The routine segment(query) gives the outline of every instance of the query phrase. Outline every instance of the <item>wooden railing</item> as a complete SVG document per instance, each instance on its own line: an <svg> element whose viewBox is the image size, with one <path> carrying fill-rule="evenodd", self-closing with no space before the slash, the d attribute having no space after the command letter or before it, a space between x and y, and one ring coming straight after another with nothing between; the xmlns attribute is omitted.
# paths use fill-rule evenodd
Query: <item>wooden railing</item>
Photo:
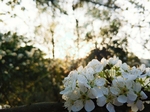
<svg viewBox="0 0 150 112"><path fill-rule="evenodd" d="M0 112L68 112L68 110L63 107L64 103L59 102L55 103L45 102L41 102L43 103L38 103L27 105L15 107L10 108L6 109L0 109ZM119 107L115 107L116 112L131 112L131 109L125 105ZM108 112L106 108L104 107L97 107L91 112ZM143 112L150 112L150 104L145 103L144 106L145 106L144 110L141 111ZM150 92L144 92L147 94L148 98L148 99L145 100L150 101ZM85 110L83 109L79 112L85 112Z"/></svg>
<svg viewBox="0 0 150 112"><path fill-rule="evenodd" d="M56 103L42 102L44 103L39 103L28 105L16 107L5 109L1 109L0 112L68 112L68 110L64 108L63 103ZM131 112L129 107L128 107L124 105L125 106L115 107L116 112ZM91 112L108 112L105 107L101 108L102 107L97 107ZM145 109L141 111L144 112L150 112L150 104L145 104ZM83 109L79 112L85 112L85 110Z"/></svg>

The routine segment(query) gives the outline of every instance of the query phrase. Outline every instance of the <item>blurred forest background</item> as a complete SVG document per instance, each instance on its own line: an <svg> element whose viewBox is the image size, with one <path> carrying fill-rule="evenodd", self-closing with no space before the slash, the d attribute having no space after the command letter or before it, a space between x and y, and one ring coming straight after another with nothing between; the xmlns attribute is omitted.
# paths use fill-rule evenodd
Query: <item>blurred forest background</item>
<svg viewBox="0 0 150 112"><path fill-rule="evenodd" d="M57 102L62 101L59 93L63 87L62 82L63 78L67 76L70 71L81 65L85 65L94 58L101 60L103 57L108 58L114 56L119 57L122 61L127 63L132 66L137 66L142 63L144 63L148 66L150 66L150 43L150 0L0 0L0 104L7 104L11 106L16 106L33 103L42 102Z"/></svg>

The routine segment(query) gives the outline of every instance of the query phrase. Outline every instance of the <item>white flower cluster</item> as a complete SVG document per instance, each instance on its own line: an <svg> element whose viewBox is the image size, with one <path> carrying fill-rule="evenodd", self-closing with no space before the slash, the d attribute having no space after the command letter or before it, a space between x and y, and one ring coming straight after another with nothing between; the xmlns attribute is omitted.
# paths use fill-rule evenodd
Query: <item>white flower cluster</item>
<svg viewBox="0 0 150 112"><path fill-rule="evenodd" d="M142 100L147 99L147 95L145 94L143 90L149 88L149 86L150 68L146 68L143 64L139 67L131 67L125 63L124 63L116 57L114 57L107 60L103 58L101 61L94 59L88 63L89 64L85 67L80 66L77 70L71 71L69 75L63 80L63 82L65 89L62 91L60 93L65 101L64 107L65 106L70 112L72 111L76 112L81 110L83 108L88 112L94 110L95 106L96 105L100 107L106 106L107 110L110 112L115 112L115 110L114 106L120 106L124 104L127 104L127 106L131 107L131 108L133 112L137 112L138 110L142 111L144 109L144 105Z"/></svg>

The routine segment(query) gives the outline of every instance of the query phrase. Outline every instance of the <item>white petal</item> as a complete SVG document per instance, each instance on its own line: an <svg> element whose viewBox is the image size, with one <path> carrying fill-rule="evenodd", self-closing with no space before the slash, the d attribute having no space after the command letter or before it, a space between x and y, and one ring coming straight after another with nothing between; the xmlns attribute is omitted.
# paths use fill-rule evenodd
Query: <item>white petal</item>
<svg viewBox="0 0 150 112"><path fill-rule="evenodd" d="M118 101L118 102L122 103L126 103L127 101L127 97L124 95L120 95L120 97L119 95L117 99Z"/></svg>
<svg viewBox="0 0 150 112"><path fill-rule="evenodd" d="M101 61L102 65L105 66L109 63L108 62L105 58L102 58Z"/></svg>
<svg viewBox="0 0 150 112"><path fill-rule="evenodd" d="M150 76L150 68L146 68L146 75L149 76Z"/></svg>
<svg viewBox="0 0 150 112"><path fill-rule="evenodd" d="M120 91L118 88L114 87L110 87L110 90L112 94L117 95L121 92Z"/></svg>
<svg viewBox="0 0 150 112"><path fill-rule="evenodd" d="M139 67L142 72L145 71L146 67L145 64L143 64Z"/></svg>
<svg viewBox="0 0 150 112"><path fill-rule="evenodd" d="M135 101L131 101L128 97L127 99L127 103L129 104L133 104L134 102Z"/></svg>
<svg viewBox="0 0 150 112"><path fill-rule="evenodd" d="M78 84L80 90L82 93L86 93L87 92L87 88L85 87L86 86L81 83Z"/></svg>
<svg viewBox="0 0 150 112"><path fill-rule="evenodd" d="M101 63L96 59L93 59L93 60L89 62L87 66L91 66L89 67L94 66Z"/></svg>
<svg viewBox="0 0 150 112"><path fill-rule="evenodd" d="M129 70L129 66L125 63L123 63L121 67L123 69L128 71Z"/></svg>
<svg viewBox="0 0 150 112"><path fill-rule="evenodd" d="M132 87L134 82L133 81L129 79L130 80L125 81L125 83L126 87L130 90Z"/></svg>
<svg viewBox="0 0 150 112"><path fill-rule="evenodd" d="M74 90L76 86L76 80L72 80L72 85L71 83L72 90Z"/></svg>
<svg viewBox="0 0 150 112"><path fill-rule="evenodd" d="M92 111L95 107L94 102L92 100L88 100L85 102L85 106L84 107L87 112Z"/></svg>
<svg viewBox="0 0 150 112"><path fill-rule="evenodd" d="M102 89L103 94L108 95L109 90L107 90L109 89L105 87L101 87L101 91Z"/></svg>
<svg viewBox="0 0 150 112"><path fill-rule="evenodd" d="M85 76L83 75L78 75L77 80L81 83L87 83L87 80Z"/></svg>
<svg viewBox="0 0 150 112"><path fill-rule="evenodd" d="M93 77L94 72L93 68L89 67L87 67L86 70L86 75L85 75L87 79L91 81L92 80L94 79L94 75Z"/></svg>
<svg viewBox="0 0 150 112"><path fill-rule="evenodd" d="M96 97L97 97L97 92L95 88L91 88L90 90L92 94Z"/></svg>
<svg viewBox="0 0 150 112"><path fill-rule="evenodd" d="M99 86L103 86L105 83L105 79L103 78L97 78L95 81L95 85Z"/></svg>
<svg viewBox="0 0 150 112"><path fill-rule="evenodd" d="M110 103L109 102L106 106L107 110L110 112L115 112L114 106Z"/></svg>
<svg viewBox="0 0 150 112"><path fill-rule="evenodd" d="M103 67L103 65L99 63L99 65L98 63L95 67L95 72L97 73L102 71Z"/></svg>
<svg viewBox="0 0 150 112"><path fill-rule="evenodd" d="M77 68L77 71L80 73L82 73L84 69L83 66L81 66Z"/></svg>
<svg viewBox="0 0 150 112"><path fill-rule="evenodd" d="M103 96L103 94L102 90L96 87L94 88L92 88L90 89L91 93L96 97L94 98L101 97Z"/></svg>
<svg viewBox="0 0 150 112"><path fill-rule="evenodd" d="M141 89L142 88L140 83L134 83L133 85L133 89L137 92L139 92Z"/></svg>
<svg viewBox="0 0 150 112"><path fill-rule="evenodd" d="M127 95L128 99L130 99L130 101L135 101L137 97L137 95L133 92L129 92Z"/></svg>
<svg viewBox="0 0 150 112"><path fill-rule="evenodd" d="M147 99L147 95L142 91L140 92L141 98L142 99Z"/></svg>
<svg viewBox="0 0 150 112"><path fill-rule="evenodd" d="M119 61L115 64L116 67L120 67L122 65L122 61L121 60L117 60Z"/></svg>
<svg viewBox="0 0 150 112"><path fill-rule="evenodd" d="M72 101L71 100L68 100L64 103L64 107L68 109L69 112L71 112L71 105L72 107L71 103Z"/></svg>
<svg viewBox="0 0 150 112"><path fill-rule="evenodd" d="M103 96L98 98L97 99L97 105L101 107L105 105L106 104L106 100L107 100L105 96Z"/></svg>
<svg viewBox="0 0 150 112"><path fill-rule="evenodd" d="M72 92L68 94L70 99L72 100L76 100L80 98L81 96L80 91L81 90L77 89Z"/></svg>
<svg viewBox="0 0 150 112"><path fill-rule="evenodd" d="M139 99L136 103L137 108L141 111L142 110L144 109L144 106L142 101L140 100Z"/></svg>
<svg viewBox="0 0 150 112"><path fill-rule="evenodd" d="M86 73L90 74L94 74L94 71L92 67L86 67L85 70L86 68Z"/></svg>
<svg viewBox="0 0 150 112"><path fill-rule="evenodd" d="M69 87L65 88L62 92L61 90L60 94L68 94L69 92L73 92L72 91L71 87Z"/></svg>
<svg viewBox="0 0 150 112"><path fill-rule="evenodd" d="M124 104L119 102L117 102L119 101L115 98L113 101L113 104L117 106L120 106Z"/></svg>
<svg viewBox="0 0 150 112"><path fill-rule="evenodd" d="M89 88L91 87L87 84L88 83L87 78L86 80L85 76L82 75L78 75L78 82Z"/></svg>
<svg viewBox="0 0 150 112"><path fill-rule="evenodd" d="M87 93L89 98L94 99L96 98L94 94L93 96L92 90L91 92L91 88Z"/></svg>
<svg viewBox="0 0 150 112"><path fill-rule="evenodd" d="M137 106L134 104L132 106L131 104L131 109L133 112L137 112L138 110Z"/></svg>
<svg viewBox="0 0 150 112"><path fill-rule="evenodd" d="M83 107L83 102L80 100L76 100L78 101L75 101L71 108L72 111L80 111Z"/></svg>

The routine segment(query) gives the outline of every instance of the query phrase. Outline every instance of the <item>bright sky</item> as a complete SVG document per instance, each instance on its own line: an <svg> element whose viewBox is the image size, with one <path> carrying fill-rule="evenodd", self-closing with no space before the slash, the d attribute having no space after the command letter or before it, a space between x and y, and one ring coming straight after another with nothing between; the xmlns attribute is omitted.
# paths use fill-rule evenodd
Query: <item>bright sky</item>
<svg viewBox="0 0 150 112"><path fill-rule="evenodd" d="M39 17L38 9L36 7L36 3L31 0L22 0L22 4L15 7L16 8L12 11L13 10L4 3L8 0L4 0L6 1L0 4L0 13L5 13L9 11L10 13L7 15L0 15L0 20L5 20L2 22L0 22L0 31L3 33L9 31L17 32L16 31L20 34L22 34L26 35L32 39L34 39L35 35L33 32L35 28L34 26L38 26L42 23L45 28L42 32L40 37L36 37L36 39L39 44L35 44L43 50L48 54L51 54L52 47L52 45L48 44L41 45L43 41L44 43L44 38L42 38L42 36L46 36L47 37L47 41L51 41L50 35L47 30L45 34L45 29L49 29L50 32L50 30L48 25L52 25L52 20L51 15L48 14L51 12L44 13ZM55 19L57 20L53 21L56 24L55 29L55 33L54 38L56 43L55 46L55 54L56 58L64 58L67 56L71 56L77 58L87 56L85 55L91 51L89 50L95 47L92 43L86 44L88 43L80 43L80 48L78 52L77 46L74 42L74 41L77 37L73 34L75 34L75 18L78 18L80 21L80 25L82 25L82 21L86 21L88 19L84 17L84 12L86 12L82 9L79 9L74 12L72 11L71 6L68 2L65 7L68 11L68 15L60 15L62 16ZM130 24L135 24L139 25L140 24L144 27L140 29L142 30L140 31L144 33L140 33L138 27L137 29L135 28L129 29L128 25L125 24L120 30L120 32L124 32L129 31L127 33L132 35L132 38L129 39L130 51L135 53L139 58L145 58L150 59L150 52L145 51L142 46L141 43L143 42L142 39L150 39L149 35L150 35L149 29L150 31L149 25L142 21L142 18L146 18L146 21L149 22L150 18L150 8L149 10L150 3L145 4L147 11L145 11L145 17L139 13L135 13L135 8L133 7L125 1L123 2L121 0L117 0L116 4L119 4L123 8L121 9L125 9L130 6L129 10L123 11L118 10L118 12L125 20L129 21ZM95 25L93 27L95 31L95 33L98 32L100 27L102 23L99 21L95 21L93 25ZM89 26L88 26L86 30L89 31L93 28ZM121 37L123 33L118 33L118 38L120 38ZM17 14L17 17L13 18L9 17L15 15L13 14ZM25 11L19 10L22 8L20 7L25 7ZM138 1L142 4L146 2ZM125 2L127 3L125 4L123 3ZM139 24L140 19L141 21ZM96 40L99 41L101 40Z"/></svg>

